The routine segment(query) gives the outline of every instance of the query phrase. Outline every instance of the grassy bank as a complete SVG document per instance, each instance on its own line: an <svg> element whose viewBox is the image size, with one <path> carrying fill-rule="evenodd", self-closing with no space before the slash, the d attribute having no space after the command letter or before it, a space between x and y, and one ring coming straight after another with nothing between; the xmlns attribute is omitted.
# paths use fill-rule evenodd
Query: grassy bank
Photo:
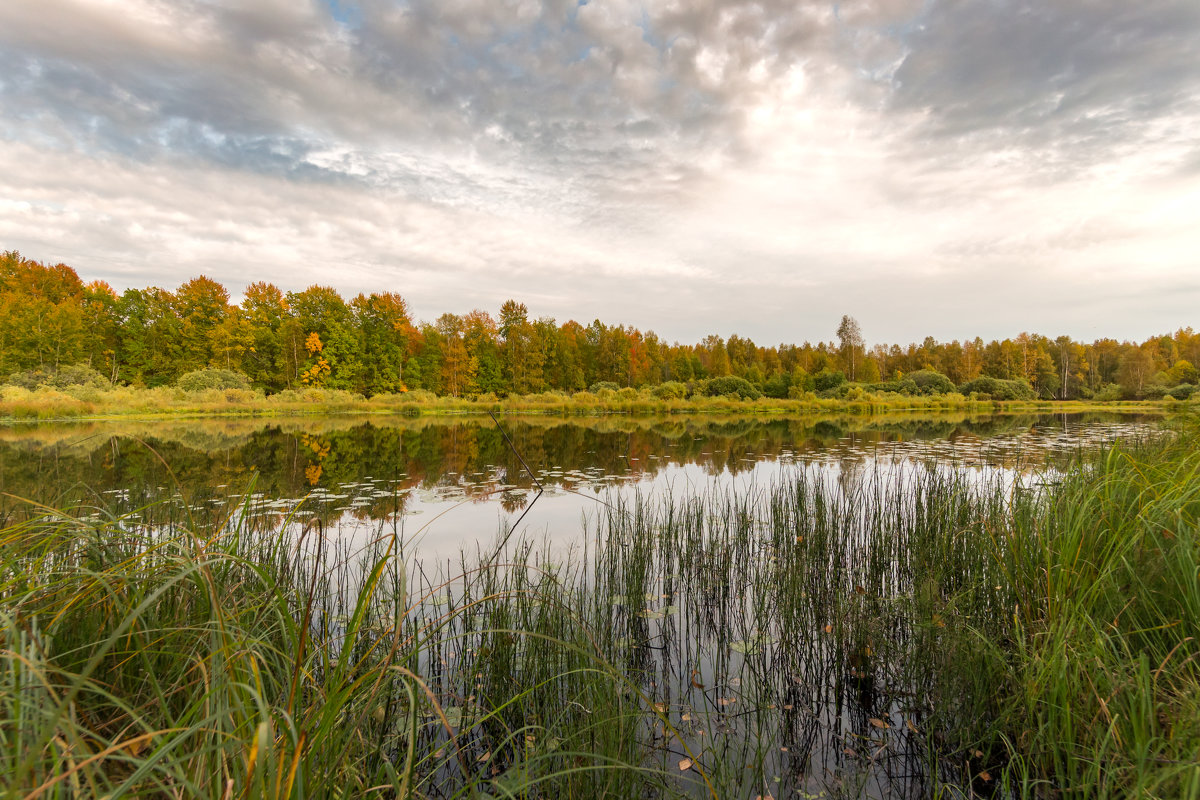
<svg viewBox="0 0 1200 800"><path fill-rule="evenodd" d="M1067 471L985 479L944 465L829 476L814 470L751 493L653 498L602 511L570 555L504 539L453 564L421 564L403 551L403 537L381 525L371 543L353 553L301 512L287 518L240 504L193 512L184 504L54 510L0 532L0 789L12 796L391 797L801 796L921 795L960 797L1002 789L1020 797L1200 797L1200 456L1196 423L1177 438L1110 449Z"/></svg>
<svg viewBox="0 0 1200 800"><path fill-rule="evenodd" d="M623 389L569 394L554 392L498 398L491 396L475 398L440 397L424 392L367 397L343 391L317 389L291 390L269 395L246 389L209 390L188 392L175 388L142 389L130 387L99 388L92 386L27 389L9 386L0 387L0 420L47 420L93 418L154 418L177 417L321 415L371 413L414 416L498 413L535 415L672 414L831 414L932 413L951 411L982 413L992 411L1070 413L1099 410L1116 411L1160 410L1200 405L1200 401L1001 401L955 394L908 396L889 393L860 393L848 398L739 399L735 396L675 398L663 399L646 390Z"/></svg>

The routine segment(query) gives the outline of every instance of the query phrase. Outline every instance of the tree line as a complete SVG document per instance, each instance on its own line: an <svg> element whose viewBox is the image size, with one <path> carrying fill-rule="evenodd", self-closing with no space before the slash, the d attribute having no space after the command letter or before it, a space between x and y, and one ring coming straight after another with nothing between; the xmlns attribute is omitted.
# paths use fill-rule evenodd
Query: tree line
<svg viewBox="0 0 1200 800"><path fill-rule="evenodd" d="M1191 395L1200 379L1200 335L1187 328L1138 342L1102 338L1089 343L1026 333L1000 340L975 339L867 346L856 320L844 316L833 341L761 346L744 337L709 335L696 344L668 343L652 332L626 326L531 318L525 304L508 299L495 315L478 309L463 315L445 313L432 322L414 320L403 297L391 292L360 294L347 301L335 289L316 285L295 293L265 282L252 283L237 304L221 284L201 275L172 290L154 287L117 292L102 281L85 282L64 264L46 265L11 251L0 254L0 374L11 382L31 384L73 370L95 371L110 383L150 387L173 385L198 370L225 369L268 393L307 387L343 389L368 396L417 390L457 397L674 385L729 378L771 397L796 397L808 392L843 395L855 388L913 393L1012 386L1043 399L1116 399Z"/></svg>

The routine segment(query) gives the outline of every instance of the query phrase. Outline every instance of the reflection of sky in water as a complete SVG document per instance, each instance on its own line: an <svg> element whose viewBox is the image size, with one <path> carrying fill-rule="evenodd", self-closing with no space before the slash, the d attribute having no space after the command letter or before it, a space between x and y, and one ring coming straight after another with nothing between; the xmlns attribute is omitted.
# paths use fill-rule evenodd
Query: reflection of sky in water
<svg viewBox="0 0 1200 800"><path fill-rule="evenodd" d="M446 476L435 486L395 490L383 479L315 491L305 503L309 508L329 504L343 512L326 530L359 546L380 534L397 530L408 544L405 549L425 557L456 560L459 553L486 550L526 511L517 534L559 545L579 543L585 518L594 517L605 505L632 501L634 497L684 496L732 491L742 494L766 489L805 470L815 470L829 483L868 477L891 479L901 470L916 468L959 469L980 475L1000 475L1007 483L1018 473L1055 465L1074 453L1120 439L1144 438L1161 429L1146 423L1089 423L1079 426L1038 425L1024 431L993 436L959 435L943 439L887 442L863 441L850 434L822 451L784 452L767 458L748 450L735 470L703 464L673 462L670 451L645 456L653 468L646 471L640 464L641 458L628 457L625 470L605 472L597 467L579 471L564 465L534 471L545 490L531 507L538 490L515 487L498 471ZM381 519L364 519L360 510L395 495L398 511ZM293 507L295 501L278 501L282 507Z"/></svg>

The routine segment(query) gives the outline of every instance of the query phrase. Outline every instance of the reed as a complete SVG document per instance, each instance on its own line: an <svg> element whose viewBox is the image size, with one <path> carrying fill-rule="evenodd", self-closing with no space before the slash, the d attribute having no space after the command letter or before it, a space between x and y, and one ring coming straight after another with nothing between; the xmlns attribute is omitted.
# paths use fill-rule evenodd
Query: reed
<svg viewBox="0 0 1200 800"><path fill-rule="evenodd" d="M269 395L250 389L209 390L188 392L172 387L142 388L122 386L104 387L87 386L31 389L0 385L0 420L33 420L103 418L220 417L355 414L370 413L415 416L502 413L530 415L583 416L618 414L844 414L862 416L884 413L918 413L1014 411L1068 413L1096 410L1118 411L1195 409L1200 400L1088 401L1002 401L951 394L927 396L909 396L890 393L857 392L844 398L820 398L813 394L791 399L739 399L735 396L664 398L656 396L651 389L568 393L552 391L527 395L462 397L440 396L421 390L400 394L382 394L369 397L347 391L316 388L289 390Z"/></svg>
<svg viewBox="0 0 1200 800"><path fill-rule="evenodd" d="M382 524L366 542L340 538L300 508L283 521L243 499L196 510L186 502L60 502L0 531L0 789L14 797L728 797L855 796L1200 797L1200 457L1195 424L1174 436L1102 450L1067 468L979 473L949 464L877 464L869 470L798 470L783 482L742 491L615 499L589 519L576 546L566 551L508 534L452 563L423 562L401 530Z"/></svg>

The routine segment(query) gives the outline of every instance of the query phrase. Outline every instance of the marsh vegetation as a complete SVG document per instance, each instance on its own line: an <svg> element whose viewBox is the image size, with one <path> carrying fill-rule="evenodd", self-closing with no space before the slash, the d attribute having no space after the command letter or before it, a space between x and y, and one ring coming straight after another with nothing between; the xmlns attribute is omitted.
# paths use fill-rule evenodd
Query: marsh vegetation
<svg viewBox="0 0 1200 800"><path fill-rule="evenodd" d="M875 458L866 469L834 471L792 462L768 483L690 491L608 494L570 546L504 528L452 560L422 558L393 517L376 520L371 537L350 541L302 506L258 514L253 484L207 508L131 494L27 509L0 532L0 593L4 643L0 660L0 774L16 796L393 797L970 797L1200 797L1199 541L1200 465L1194 424L1182 432L1101 448L1064 461L981 471L945 459Z"/></svg>

